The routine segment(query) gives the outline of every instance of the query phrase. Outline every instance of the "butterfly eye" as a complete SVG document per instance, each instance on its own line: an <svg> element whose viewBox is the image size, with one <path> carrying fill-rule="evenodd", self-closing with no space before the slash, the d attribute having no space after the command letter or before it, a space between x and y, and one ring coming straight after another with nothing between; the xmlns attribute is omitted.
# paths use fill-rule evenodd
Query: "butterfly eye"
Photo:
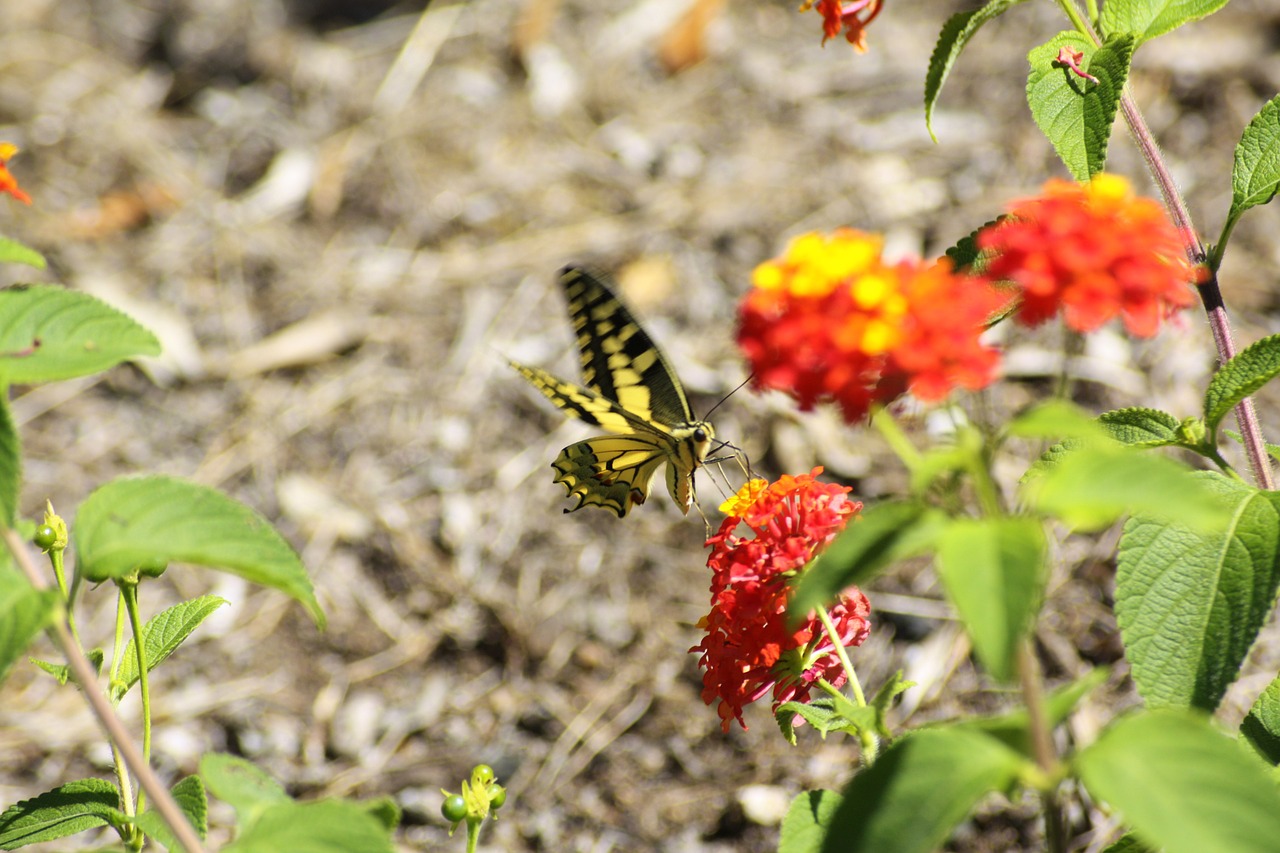
<svg viewBox="0 0 1280 853"><path fill-rule="evenodd" d="M708 441L708 437L704 429L700 428L694 430L693 436L696 442L703 442Z"/></svg>

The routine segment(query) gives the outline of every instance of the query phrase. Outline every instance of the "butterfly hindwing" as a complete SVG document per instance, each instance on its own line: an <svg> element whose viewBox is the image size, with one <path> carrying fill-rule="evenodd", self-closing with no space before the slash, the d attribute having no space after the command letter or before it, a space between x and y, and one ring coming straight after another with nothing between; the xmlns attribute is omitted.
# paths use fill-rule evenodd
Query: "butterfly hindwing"
<svg viewBox="0 0 1280 853"><path fill-rule="evenodd" d="M655 473L664 462L668 465L667 489L681 511L687 513L692 502L694 470L701 466L714 433L710 424L694 420L680 382L657 347L600 277L570 266L561 273L581 356L585 387L566 382L541 369L510 362L525 378L567 414L603 428L614 435L593 437L564 448L553 464L557 478L579 502L568 511L595 505L624 517L632 506L646 502Z"/></svg>

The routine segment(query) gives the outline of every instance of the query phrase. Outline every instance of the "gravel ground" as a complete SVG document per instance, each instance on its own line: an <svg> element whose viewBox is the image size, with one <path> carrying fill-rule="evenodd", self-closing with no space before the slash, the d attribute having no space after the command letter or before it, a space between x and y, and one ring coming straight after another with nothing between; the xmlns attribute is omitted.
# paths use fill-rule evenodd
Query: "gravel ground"
<svg viewBox="0 0 1280 853"><path fill-rule="evenodd" d="M630 302L676 363L698 411L705 411L745 377L732 345L734 311L752 268L801 230L849 225L885 233L890 252L934 255L1062 169L1026 114L1025 51L1063 27L1048 3L1024 4L981 33L952 75L928 138L921 110L922 75L938 28L960 3L887 7L861 56L837 41L818 49L819 19L772 0L730 2L707 31L705 59L674 73L663 65L662 37L687 0L488 0L450 5L234 0L2 0L0 135L25 149L12 166L36 206L4 205L3 231L48 253L51 279L120 304L162 336L162 359L81 381L19 391L13 404L27 452L23 509L34 516L48 498L67 516L95 486L126 472L168 472L223 489L269 515L304 557L331 623L323 634L286 598L207 571L178 566L142 592L148 611L212 590L233 602L157 673L158 763L165 775L190 773L205 750L248 755L302 797L394 795L404 808L403 849L449 849L437 804L479 760L493 765L512 796L484 841L487 850L762 851L775 849L777 810L802 788L842 786L855 757L847 743L808 736L787 747L763 708L726 735L701 700L691 647L708 598L701 520L682 517L663 496L620 521L589 510L567 517L547 463L585 430L559 416L505 364L506 357L576 375L555 269L573 260L615 269ZM1245 122L1280 88L1280 8L1271 0L1239 0L1208 21L1143 48L1133 85L1205 232L1215 234L1228 203L1232 146ZM876 626L855 660L872 687L900 667L917 683L894 717L903 726L1007 704L978 677L927 565L897 569L869 589ZM822 412L801 416L781 400L740 392L716 412L716 427L768 474L824 466L868 502L900 491L903 471L875 436ZM107 751L75 693L19 666L0 702L0 805L106 768ZM1208 332L1194 315L1185 326L1142 346L1099 334L1075 364L1089 408L1147 404L1190 415L1213 359ZM1046 671L1058 681L1121 658L1109 600L1114 534L1099 543L1067 537L1039 637ZM1277 330L1277 211L1255 210L1237 230L1222 282L1243 343ZM992 420L1045 394L1057 369L1058 333L1010 336L1009 380L982 400ZM1038 849L1035 804L993 801L952 840L957 851ZM1078 738L1136 701L1121 665L1072 728ZM81 632L104 646L111 636L112 608L106 589L91 593ZM742 476L730 467L700 479L708 513ZM1277 668L1268 642L1226 716ZM1111 168L1143 180L1135 148L1117 132ZM1087 811L1073 816L1082 832L1107 820ZM1264 423L1275 424L1275 398L1263 396ZM999 472L1013 482L1025 458Z"/></svg>

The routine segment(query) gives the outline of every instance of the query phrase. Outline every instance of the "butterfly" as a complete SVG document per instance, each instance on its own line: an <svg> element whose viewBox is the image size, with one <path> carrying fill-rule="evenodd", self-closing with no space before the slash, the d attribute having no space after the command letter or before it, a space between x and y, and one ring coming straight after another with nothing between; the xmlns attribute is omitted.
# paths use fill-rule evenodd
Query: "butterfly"
<svg viewBox="0 0 1280 853"><path fill-rule="evenodd" d="M556 482L564 485L577 503L565 513L593 505L615 512L619 518L647 500L656 471L666 463L668 493L686 515L694 498L693 474L704 462L715 431L709 422L695 420L682 386L666 358L601 276L571 265L559 272L579 350L584 384L580 386L561 380L541 369L511 361L512 366L566 414L602 428L613 435L592 437L564 448L552 464Z"/></svg>

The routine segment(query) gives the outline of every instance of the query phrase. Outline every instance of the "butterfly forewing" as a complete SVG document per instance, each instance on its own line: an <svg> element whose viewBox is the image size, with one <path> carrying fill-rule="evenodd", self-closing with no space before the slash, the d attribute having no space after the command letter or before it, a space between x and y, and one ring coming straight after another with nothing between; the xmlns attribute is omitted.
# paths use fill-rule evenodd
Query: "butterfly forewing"
<svg viewBox="0 0 1280 853"><path fill-rule="evenodd" d="M656 470L665 462L669 466L667 488L680 510L687 513L692 502L694 470L702 464L714 433L709 423L694 421L680 382L656 346L601 278L571 266L561 273L581 356L585 387L566 382L538 368L510 363L550 400L568 414L604 428L615 435L591 438L564 448L553 464L557 478L579 502L568 511L596 505L624 517L633 505L646 502Z"/></svg>
<svg viewBox="0 0 1280 853"><path fill-rule="evenodd" d="M597 275L580 268L569 266L560 271L571 320L577 338L585 384L629 411L648 412L650 419L669 425L686 424L694 420L681 384L662 353L620 300Z"/></svg>

